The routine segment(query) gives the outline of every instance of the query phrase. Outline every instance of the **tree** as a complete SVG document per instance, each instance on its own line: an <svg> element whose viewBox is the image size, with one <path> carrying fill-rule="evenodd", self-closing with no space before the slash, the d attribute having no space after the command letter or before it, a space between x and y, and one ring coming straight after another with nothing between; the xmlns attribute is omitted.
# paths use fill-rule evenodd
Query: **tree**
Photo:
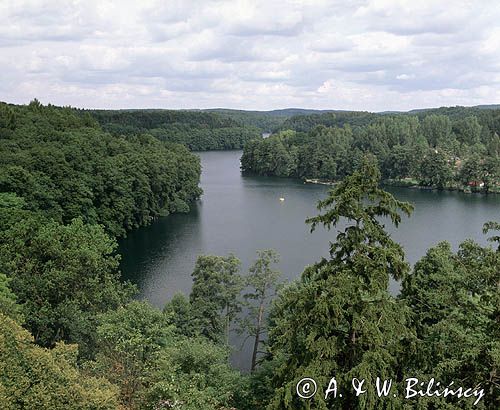
<svg viewBox="0 0 500 410"><path fill-rule="evenodd" d="M461 184L466 186L473 182L483 182L484 174L484 167L481 159L478 155L474 155L467 159L461 168L458 176Z"/></svg>
<svg viewBox="0 0 500 410"><path fill-rule="evenodd" d="M411 348L412 333L407 324L409 313L405 306L390 296L387 290L390 277L401 278L407 274L410 266L405 262L402 248L390 238L379 218L384 216L397 226L401 220L400 212L411 213L412 206L400 201L378 187L380 175L372 160L365 159L362 168L337 185L317 207L325 213L309 219L313 229L319 224L329 228L337 227L340 221L345 221L347 225L330 245L330 258L307 268L299 281L284 288L277 298L271 314L273 323L270 331L269 350L274 357L285 357L275 373L274 381L275 393L269 409L320 409L335 408L356 409L393 408L402 402L395 398L392 403L380 402L372 390L358 398L343 391L343 397L325 397L319 394L309 401L301 400L295 394L296 383L304 376L312 377L320 385L327 386L330 375L336 375L339 385L347 386L353 377L366 380L368 384L374 383L375 375L400 380L403 364L400 359L402 351Z"/></svg>
<svg viewBox="0 0 500 410"><path fill-rule="evenodd" d="M198 157L192 154L183 146L159 141L152 136L143 134L114 136L102 131L99 125L89 117L89 113L65 108L41 105L38 101L34 101L28 106L8 106L0 102L0 191L15 194L24 200L26 210L37 212L58 222L69 223L75 218L80 218L87 223L104 225L107 232L115 236L123 236L131 229L149 224L156 217L170 213L188 211L190 202L202 195L198 184L201 170Z"/></svg>
<svg viewBox="0 0 500 410"><path fill-rule="evenodd" d="M193 321L200 334L215 342L228 342L229 338L230 326L241 307L238 298L243 286L241 277L238 273L241 262L233 255L226 257L207 255L202 255L197 258L195 268L192 274L193 284L190 296L190 302L193 315Z"/></svg>
<svg viewBox="0 0 500 410"><path fill-rule="evenodd" d="M148 383L162 349L172 342L174 330L167 315L143 302L132 302L115 310L98 316L96 332L97 336L96 357L94 361L87 364L87 368L100 377L104 377L112 383L120 388L120 401L127 408L138 408L143 402Z"/></svg>
<svg viewBox="0 0 500 410"><path fill-rule="evenodd" d="M180 334L188 337L192 337L200 333L196 327L194 321L192 307L188 298L182 293L176 293L168 303L164 306L163 312L170 317L175 327L175 331Z"/></svg>
<svg viewBox="0 0 500 410"><path fill-rule="evenodd" d="M418 161L419 159L414 146L398 146L393 147L384 164L383 171L384 176L391 178L398 178L400 179L409 177L415 174L415 170L418 165Z"/></svg>
<svg viewBox="0 0 500 410"><path fill-rule="evenodd" d="M184 410L216 410L242 408L246 402L247 390L246 379L229 366L229 348L213 343L203 337L186 338L182 337L174 340L160 352L160 356L153 366L154 370L148 381L149 387L145 395L145 408L178 408Z"/></svg>
<svg viewBox="0 0 500 410"><path fill-rule="evenodd" d="M431 150L426 155L421 163L419 173L419 184L425 186L435 187L439 189L444 189L453 178L451 167L445 154L441 151Z"/></svg>
<svg viewBox="0 0 500 410"><path fill-rule="evenodd" d="M0 104L0 135L2 135L4 131L3 129L12 131L15 130L17 120L16 115L13 109L9 107L5 104ZM7 132L6 135L10 135Z"/></svg>
<svg viewBox="0 0 500 410"><path fill-rule="evenodd" d="M411 204L399 201L390 194L378 187L380 180L380 173L372 157L365 157L361 168L331 191L329 197L318 203L318 210L328 209L325 213L305 220L311 227L312 232L319 223L329 229L336 226L343 217L354 223L337 236L336 242L330 243L330 255L332 260L342 265L359 268L355 263L359 263L358 258L367 261L366 269L376 263L395 279L400 279L408 270L408 266L404 259L404 253L400 245L394 242L384 229L384 225L375 218L382 216L389 219L397 227L401 221L400 211L409 216L414 208ZM373 248L387 248L382 254L374 255ZM368 206L362 203L365 199L371 202ZM371 276L372 272L367 272Z"/></svg>
<svg viewBox="0 0 500 410"><path fill-rule="evenodd" d="M491 231L500 231L500 223L492 221L488 221L490 222L486 222L483 226L483 233L486 234L490 232ZM495 235L489 238L488 237L488 241L493 242L497 242L498 244L498 249L500 252L500 235Z"/></svg>
<svg viewBox="0 0 500 410"><path fill-rule="evenodd" d="M257 362L257 356L259 347L262 341L262 334L266 332L265 319L266 309L270 300L275 294L276 289L281 272L277 270L273 269L271 265L279 262L279 256L276 251L270 249L257 252L258 258L250 268L249 274L246 278L246 286L251 289L243 295L247 303L248 312L241 322L241 332L245 332L254 338L251 365L251 372L254 372Z"/></svg>
<svg viewBox="0 0 500 410"><path fill-rule="evenodd" d="M421 129L430 146L435 147L446 142L449 138L451 134L452 128L450 119L444 115L440 115L433 114L425 116L421 123Z"/></svg>
<svg viewBox="0 0 500 410"><path fill-rule="evenodd" d="M500 136L496 133L494 133L489 139L487 143L487 146L488 154L493 157L497 157L500 156Z"/></svg>
<svg viewBox="0 0 500 410"><path fill-rule="evenodd" d="M199 336L189 337L181 336L172 323L170 315L162 312L146 303L134 301L122 307L99 316L96 330L99 341L95 360L86 364L86 371L106 379L120 388L120 404L128 409L151 409L178 408L188 410L202 409L213 410L234 407L244 385L239 373L231 369L228 363L229 350L226 346L216 345L205 338Z"/></svg>
<svg viewBox="0 0 500 410"><path fill-rule="evenodd" d="M10 290L9 285L10 279L4 274L0 273L0 313L1 313L17 321L21 321L22 317L21 312L21 308L16 302L16 297L14 293Z"/></svg>
<svg viewBox="0 0 500 410"><path fill-rule="evenodd" d="M381 115L362 113L352 113L325 115L298 116L286 121L282 127L289 126L301 132L286 130L265 139L259 138L246 143L242 157L242 170L258 174L332 180L338 181L351 174L359 165L363 156L367 154L374 155L385 179L398 179L407 178L416 179L422 184L442 189L452 182L455 162L461 158L478 156L485 165L488 158L496 158L500 129L493 111L469 109L457 107L421 112L419 116L399 115ZM498 177L493 174L489 181L492 185L497 183Z"/></svg>
<svg viewBox="0 0 500 410"><path fill-rule="evenodd" d="M485 158L485 159L482 165L482 173L484 185L484 190L487 194L489 192L492 186L498 185L500 174L500 156L489 156Z"/></svg>
<svg viewBox="0 0 500 410"><path fill-rule="evenodd" d="M73 345L57 344L55 348L50 350L34 345L32 336L12 319L0 312L0 400L2 409L9 410L25 409L29 410L44 409L65 410L69 409L82 410L118 410L117 389L104 379L90 377L78 370L76 363L77 353L77 346Z"/></svg>
<svg viewBox="0 0 500 410"><path fill-rule="evenodd" d="M47 222L42 219L29 218L19 222L2 233L0 244L0 259L1 269L11 277L10 286L22 308L27 328L34 334L36 343L49 348L59 341L78 343L84 356L90 355L95 338L95 315L118 306L128 300L135 291L135 287L119 281L118 258L114 253L117 245L115 241L107 236L101 227L82 224L82 220L74 220L70 225L61 225L56 222Z"/></svg>
<svg viewBox="0 0 500 410"><path fill-rule="evenodd" d="M480 143L481 129L482 128L478 121L476 116L466 116L458 121L454 124L454 128L457 135L457 139L462 143L471 146Z"/></svg>
<svg viewBox="0 0 500 410"><path fill-rule="evenodd" d="M500 397L498 393L500 353L500 333L498 325L500 300L498 271L500 271L500 253L490 248L483 248L469 239L460 245L458 253L454 254L449 243L443 242L432 248L426 254L415 266L413 273L403 280L401 297L412 310L412 321L417 337L417 348L406 360L407 370L420 379L429 380L432 376L444 386L459 380L471 387L479 386L484 389L485 396L477 407L473 405L475 398L458 400L457 398L430 398L422 402L422 409L473 408L497 409L500 403Z"/></svg>

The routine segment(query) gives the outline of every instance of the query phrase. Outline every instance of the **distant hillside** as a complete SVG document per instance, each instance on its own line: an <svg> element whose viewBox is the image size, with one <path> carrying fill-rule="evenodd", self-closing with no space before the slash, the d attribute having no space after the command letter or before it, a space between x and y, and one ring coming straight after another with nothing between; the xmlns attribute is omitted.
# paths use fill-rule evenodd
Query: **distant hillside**
<svg viewBox="0 0 500 410"><path fill-rule="evenodd" d="M316 115L330 113L341 113L347 111L337 110L320 110L312 109L290 108L265 111L254 111L238 110L219 108L207 109L201 111L220 114L220 115L234 120L244 125L257 127L258 128L265 132L272 132L282 128L285 121L295 116Z"/></svg>
<svg viewBox="0 0 500 410"><path fill-rule="evenodd" d="M421 118L427 115L434 114L441 114L456 118L466 115L476 115L481 117L481 111L494 110L500 110L500 104L492 104L469 107L458 106L454 107L426 108L418 109L407 111L387 111L379 112L357 111L326 109L322 110L312 109L291 108L279 109L267 111L255 111L237 110L221 108L207 109L200 111L218 114L225 118L234 120L243 125L256 127L263 131L275 132L281 129L294 129L298 131L307 131L317 125L334 126L342 126L347 123L354 127L359 126L364 126L372 122L381 116L406 115L415 115Z"/></svg>
<svg viewBox="0 0 500 410"><path fill-rule="evenodd" d="M453 121L470 116L476 116L481 123L489 124L491 129L497 129L496 121L500 121L500 105L482 105L484 106L466 107L461 106L433 108L417 109L406 112L388 111L378 113L358 111L328 111L318 112L306 115L295 115L286 119L279 128L280 130L289 129L301 132L307 132L319 125L330 127L334 126L341 127L348 123L352 128L363 127L377 121L382 117L415 116L421 119L430 115L444 115L448 117Z"/></svg>
<svg viewBox="0 0 500 410"><path fill-rule="evenodd" d="M128 135L149 134L163 141L183 144L192 150L210 150L241 149L247 141L260 136L262 131L257 127L244 124L226 116L214 113L199 111L172 110L148 109L146 110L78 110L81 114L90 115L96 120L104 130L116 135Z"/></svg>

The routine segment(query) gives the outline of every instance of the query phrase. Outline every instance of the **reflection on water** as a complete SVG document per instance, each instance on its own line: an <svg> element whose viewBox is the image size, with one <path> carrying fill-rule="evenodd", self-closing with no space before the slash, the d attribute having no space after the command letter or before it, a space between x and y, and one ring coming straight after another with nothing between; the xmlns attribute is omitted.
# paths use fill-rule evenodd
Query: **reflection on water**
<svg viewBox="0 0 500 410"><path fill-rule="evenodd" d="M252 262L258 249L274 248L281 254L281 262L279 268L287 279L297 278L306 266L328 255L329 242L336 235L319 227L312 235L303 220L317 214L316 202L326 196L328 186L304 184L300 181L276 178L241 176L239 169L240 151L200 152L203 170L201 183L204 193L202 199L193 206L190 213L161 218L150 226L136 230L120 243L120 251L123 256L121 266L124 277L138 284L142 297L161 308L174 293L180 291L188 294L191 286L191 276L197 255L202 254L226 255L232 251L242 260L244 272ZM489 196L451 192L425 191L401 188L387 188L399 199L413 203L416 209L410 218L404 217L399 229L387 226L394 239L403 245L410 263L415 263L429 247L443 240L449 240L455 248L466 238L472 238L482 243L487 243L481 232L482 224L488 220L500 220L500 195ZM392 283L391 290L397 293L397 284Z"/></svg>
<svg viewBox="0 0 500 410"><path fill-rule="evenodd" d="M138 284L141 294L151 302L158 307L162 307L167 297L178 291L188 294L190 289L189 273L185 269L192 264L188 253L199 254L203 252L201 233L201 225L199 221L199 207L194 207L188 214L177 214L161 218L148 227L136 230L125 239L121 241L119 250L122 256L121 267L124 278Z"/></svg>

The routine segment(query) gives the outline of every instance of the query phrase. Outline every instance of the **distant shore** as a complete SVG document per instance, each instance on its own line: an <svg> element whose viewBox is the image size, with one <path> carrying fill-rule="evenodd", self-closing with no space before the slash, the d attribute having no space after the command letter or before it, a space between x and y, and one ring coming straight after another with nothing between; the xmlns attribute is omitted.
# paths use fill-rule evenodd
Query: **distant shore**
<svg viewBox="0 0 500 410"><path fill-rule="evenodd" d="M449 186L441 188L434 186L426 186L420 185L414 180L407 179L399 180L387 179L382 181L382 185L424 190L435 190L452 191L456 191L469 194L475 193L484 194L500 194L500 187L495 186L490 188L487 193L481 188L457 186ZM303 179L304 183L317 184L322 185L333 186L339 183L341 181L337 181L327 180L306 178Z"/></svg>

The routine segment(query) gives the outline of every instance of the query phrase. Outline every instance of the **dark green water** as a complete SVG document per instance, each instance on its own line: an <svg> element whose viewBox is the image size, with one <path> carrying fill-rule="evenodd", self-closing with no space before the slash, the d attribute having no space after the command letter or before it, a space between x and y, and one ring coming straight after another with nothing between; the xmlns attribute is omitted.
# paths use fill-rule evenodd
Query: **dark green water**
<svg viewBox="0 0 500 410"><path fill-rule="evenodd" d="M142 297L161 308L173 294L180 291L188 294L191 286L191 274L198 254L225 255L232 251L242 260L244 270L250 265L258 249L274 248L281 254L281 262L279 268L287 279L296 278L306 266L328 255L328 241L334 238L335 232L329 232L319 228L312 235L303 220L317 213L315 206L318 200L325 197L329 187L319 185L305 184L295 180L261 177L243 177L239 170L240 151L200 152L203 170L201 184L205 194L188 214L167 216L147 227L136 230L120 243L120 252L123 256L121 267L124 277L138 284ZM494 219L500 221L500 195L483 196L450 192L425 191L401 188L388 188L399 199L413 203L416 208L411 218L405 218L398 229L388 226L393 238L404 246L408 261L413 264L422 256L429 247L443 240L448 240L455 247L466 238L472 238L481 243L487 243L481 232L483 222ZM392 284L392 291L397 293L397 284ZM280 202L279 197L284 197L286 201Z"/></svg>

